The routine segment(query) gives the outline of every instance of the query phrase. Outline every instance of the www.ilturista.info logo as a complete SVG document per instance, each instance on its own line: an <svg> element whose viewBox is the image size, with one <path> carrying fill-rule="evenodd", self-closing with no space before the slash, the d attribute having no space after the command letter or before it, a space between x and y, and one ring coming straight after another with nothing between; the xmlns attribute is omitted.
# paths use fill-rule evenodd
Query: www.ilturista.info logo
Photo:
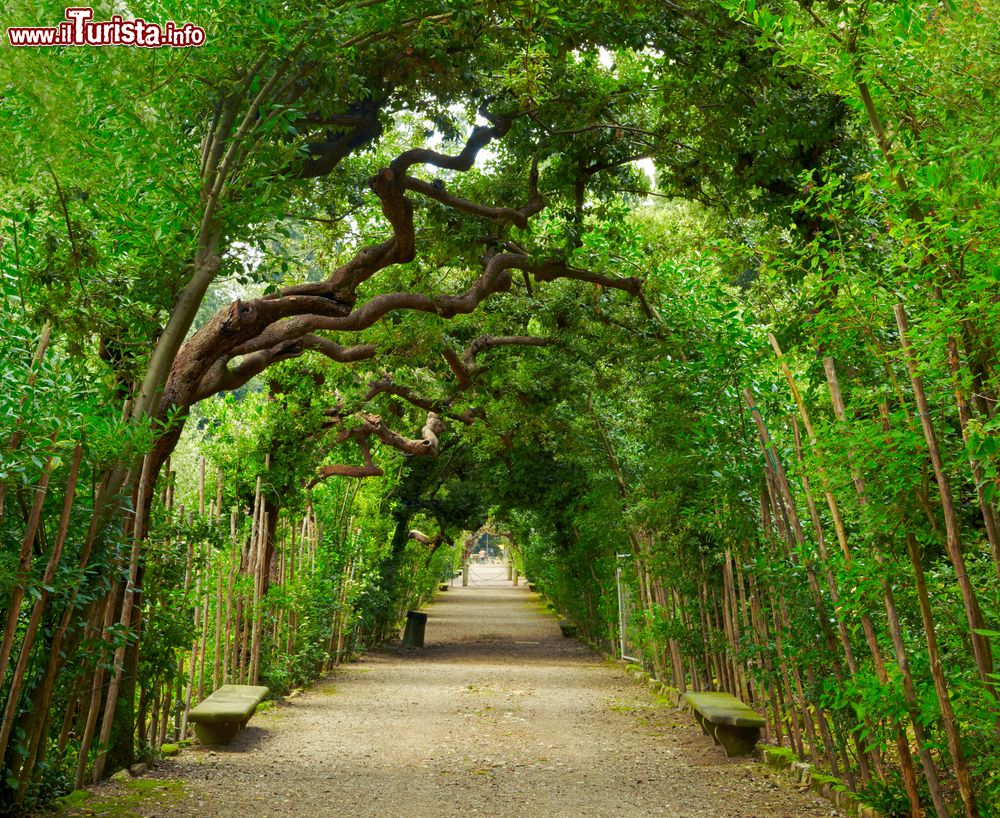
<svg viewBox="0 0 1000 818"><path fill-rule="evenodd" d="M195 47L203 45L206 40L206 33L202 27L188 23L178 25L171 21L161 24L146 21L141 18L126 20L115 14L107 21L92 22L93 9L88 7L72 7L65 10L66 19L55 26L45 27L19 26L6 29L10 46L21 47L89 46L108 46L113 45L151 48L168 47Z"/></svg>

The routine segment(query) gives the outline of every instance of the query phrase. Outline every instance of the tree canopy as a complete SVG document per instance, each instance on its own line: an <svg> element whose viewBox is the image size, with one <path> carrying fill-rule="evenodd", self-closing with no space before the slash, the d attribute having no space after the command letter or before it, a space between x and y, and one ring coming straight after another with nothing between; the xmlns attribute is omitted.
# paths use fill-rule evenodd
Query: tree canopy
<svg viewBox="0 0 1000 818"><path fill-rule="evenodd" d="M384 637L460 563L474 534L486 529L508 536L515 562L596 647L633 657L679 688L729 689L767 715L770 740L811 758L888 814L1000 815L997 742L1000 538L997 431L999 7L986 3L706 0L563 3L552 0L343 0L339 2L152 0L142 17L202 25L208 41L192 48L11 47L0 51L0 581L4 594L0 805L23 812L185 734L187 709L214 681L255 679L284 691ZM63 5L12 0L4 25L57 25ZM623 592L636 610L627 633L618 632ZM117 7L98 2L93 19L109 19Z"/></svg>

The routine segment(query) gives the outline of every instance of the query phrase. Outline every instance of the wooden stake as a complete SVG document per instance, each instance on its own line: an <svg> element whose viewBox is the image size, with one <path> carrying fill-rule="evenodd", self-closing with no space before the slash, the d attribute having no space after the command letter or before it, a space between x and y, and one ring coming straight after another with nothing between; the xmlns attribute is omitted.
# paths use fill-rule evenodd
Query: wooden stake
<svg viewBox="0 0 1000 818"><path fill-rule="evenodd" d="M12 592L0 649L0 679L6 678L9 661L17 631L17 627L21 606L30 577L34 542L39 529L44 501L53 467L53 457L51 454L46 460L36 487L34 499L28 518L19 558L17 576ZM54 443L55 432L52 438Z"/></svg>
<svg viewBox="0 0 1000 818"><path fill-rule="evenodd" d="M988 541L990 545L995 568L1000 576L1000 521L995 507L987 498L985 492L987 481L982 465L978 460L970 456L969 464L974 483ZM948 361L954 385L954 391L963 439L968 448L970 437L969 428L973 419L971 409L966 397L962 383L961 372L962 367L957 342L950 335L947 339Z"/></svg>
<svg viewBox="0 0 1000 818"><path fill-rule="evenodd" d="M118 583L114 582L106 599L102 640L102 647L95 670L87 719L78 754L78 760L75 784L75 789L81 789L84 782L90 747L95 732L103 690L103 683L105 672L105 660L111 640L112 633L111 629L114 619L115 601L117 597Z"/></svg>
<svg viewBox="0 0 1000 818"><path fill-rule="evenodd" d="M942 456L938 445L922 380L918 372L916 357L908 336L909 328L903 304L898 303L893 307L900 336L900 343L905 357L920 421L939 492L946 529L946 551L953 566L962 597L976 663L980 677L984 683L991 684L990 675L993 669L991 651L988 638L977 632L986 629L977 597L967 573L960 540L959 519L952 495L949 477L944 468Z"/></svg>
<svg viewBox="0 0 1000 818"><path fill-rule="evenodd" d="M50 595L49 588L53 583L68 532L70 516L75 499L76 486L83 452L82 446L78 445L74 451L71 461L57 537L41 582L41 589L34 603L21 644L21 648L7 695L7 703L0 726L0 759L5 757L8 743L14 726L22 686L26 675L31 652L42 616ZM8 638L5 631L5 643Z"/></svg>
<svg viewBox="0 0 1000 818"><path fill-rule="evenodd" d="M215 626L215 631L213 647L213 690L218 689L220 682L220 675L222 671L222 664L220 651L222 635L222 604L223 582L223 561L220 554L216 554L215 566L216 572Z"/></svg>
<svg viewBox="0 0 1000 818"><path fill-rule="evenodd" d="M106 757L107 746L114 720L114 714L124 669L124 662L127 644L123 642L115 651L114 666L115 670L109 689L101 728L100 741L101 749L95 761L93 782L97 783L101 778ZM142 534L145 524L143 504L139 503L133 525L132 545L129 566L128 581L124 590L121 616L119 622L123 631L127 632L131 629L133 604L137 590L136 583L138 576L139 549ZM144 496L150 475L151 456L147 454L143 460L143 465L137 491L137 497Z"/></svg>
<svg viewBox="0 0 1000 818"><path fill-rule="evenodd" d="M220 468L217 474L217 483L215 507L216 511L217 519L221 519L223 507L223 499L224 479L222 469Z"/></svg>
<svg viewBox="0 0 1000 818"><path fill-rule="evenodd" d="M199 517L203 519L205 517L206 507L206 459L203 455L199 461L198 491L199 503Z"/></svg>
<svg viewBox="0 0 1000 818"><path fill-rule="evenodd" d="M971 777L964 754L959 725L954 712L939 650L927 586L918 544L913 534L908 532L906 540L916 583L917 594L926 641L931 672L937 695L953 768L967 818L978 818L979 813Z"/></svg>

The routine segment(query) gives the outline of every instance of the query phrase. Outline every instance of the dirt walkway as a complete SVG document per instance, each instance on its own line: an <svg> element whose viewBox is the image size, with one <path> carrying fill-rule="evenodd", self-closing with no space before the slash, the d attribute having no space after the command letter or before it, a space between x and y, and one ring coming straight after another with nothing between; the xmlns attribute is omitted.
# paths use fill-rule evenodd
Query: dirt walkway
<svg viewBox="0 0 1000 818"><path fill-rule="evenodd" d="M656 703L651 695L576 641L563 638L554 619L544 613L537 596L506 581L503 566L474 566L469 588L453 587L428 609L426 649L409 652L383 650L340 670L304 694L255 717L231 746L214 750L194 748L157 768L156 776L184 779L184 796L168 805L140 808L142 815L232 818L342 816L645 816L838 816L829 803L802 792L758 763L725 759L687 715Z"/></svg>

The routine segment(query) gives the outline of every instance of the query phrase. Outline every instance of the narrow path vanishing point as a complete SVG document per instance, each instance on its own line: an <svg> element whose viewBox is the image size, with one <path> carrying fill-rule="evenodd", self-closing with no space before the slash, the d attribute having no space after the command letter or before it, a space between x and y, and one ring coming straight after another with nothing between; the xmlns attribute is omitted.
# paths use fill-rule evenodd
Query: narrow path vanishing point
<svg viewBox="0 0 1000 818"><path fill-rule="evenodd" d="M727 760L686 714L655 702L650 693L577 641L562 638L556 621L544 612L538 596L507 581L503 565L475 565L468 588L453 587L430 607L425 650L384 649L342 668L300 696L255 717L230 747L217 749L193 748L157 768L156 776L184 779L185 796L167 806L146 805L143 815L254 818L258 816L401 816L694 816L759 817L840 815L832 806L755 761Z"/></svg>

